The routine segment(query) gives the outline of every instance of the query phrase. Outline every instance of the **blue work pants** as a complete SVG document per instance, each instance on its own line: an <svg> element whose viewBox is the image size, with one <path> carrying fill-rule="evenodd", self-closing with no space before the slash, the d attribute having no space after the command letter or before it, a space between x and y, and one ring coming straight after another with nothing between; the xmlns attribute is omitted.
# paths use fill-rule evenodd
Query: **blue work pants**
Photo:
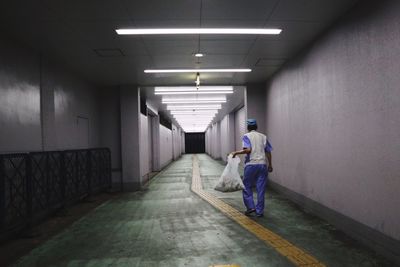
<svg viewBox="0 0 400 267"><path fill-rule="evenodd" d="M267 169L266 165L260 164L250 165L250 164L245 166L244 173L244 179L243 181L245 188L243 191L243 200L247 210L256 209L256 214L263 214L264 210L264 202L265 194L267 179ZM257 205L255 205L253 197L253 193L252 188L255 184L256 188L257 196Z"/></svg>

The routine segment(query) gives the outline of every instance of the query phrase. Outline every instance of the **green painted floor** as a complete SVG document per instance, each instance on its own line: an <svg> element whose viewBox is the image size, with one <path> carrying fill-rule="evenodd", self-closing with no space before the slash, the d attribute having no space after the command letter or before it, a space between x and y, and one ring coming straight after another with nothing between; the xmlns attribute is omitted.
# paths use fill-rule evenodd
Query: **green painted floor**
<svg viewBox="0 0 400 267"><path fill-rule="evenodd" d="M126 194L103 204L61 233L19 260L15 266L145 266L207 266L215 264L237 264L241 266L292 266L289 261L195 195L190 190L192 160L190 155L185 155L180 160L173 163L163 172L156 176L146 190L139 192ZM269 190L266 197L267 208L264 218L256 220L298 246L308 251L328 266L392 266L373 253L341 234L328 224L299 210L283 197ZM241 192L229 193L219 193L212 189L224 167L218 162L205 155L199 155L201 173L205 190L214 193L239 210L243 210Z"/></svg>

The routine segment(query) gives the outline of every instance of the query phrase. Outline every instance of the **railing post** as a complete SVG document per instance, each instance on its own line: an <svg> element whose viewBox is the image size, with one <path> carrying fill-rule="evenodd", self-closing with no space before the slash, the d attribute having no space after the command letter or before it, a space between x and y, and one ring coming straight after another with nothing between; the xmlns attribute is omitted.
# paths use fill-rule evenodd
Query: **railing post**
<svg viewBox="0 0 400 267"><path fill-rule="evenodd" d="M62 151L60 153L59 173L60 179L60 189L61 195L62 207L64 208L66 204L66 177L65 158L65 153L66 152Z"/></svg>
<svg viewBox="0 0 400 267"><path fill-rule="evenodd" d="M25 162L26 170L25 168L26 173L25 173L27 197L27 211L28 227L30 227L32 223L32 219L33 213L32 214L33 208L33 189L32 168L32 164L31 155L29 154L25 154Z"/></svg>
<svg viewBox="0 0 400 267"><path fill-rule="evenodd" d="M112 166L111 155L111 151L110 149L106 149L107 153L107 158L108 162L107 166L108 166L107 174L108 182L108 188L110 192L112 189Z"/></svg>
<svg viewBox="0 0 400 267"><path fill-rule="evenodd" d="M73 152L74 158L74 162L75 166L74 170L75 190L76 190L75 194L77 195L73 196L79 200L81 197L79 188L80 186L81 181L80 178L80 172L79 157L78 150L76 150ZM75 199L74 200L75 202Z"/></svg>
<svg viewBox="0 0 400 267"><path fill-rule="evenodd" d="M87 160L86 165L87 171L86 169L86 174L88 189L88 196L90 197L92 194L92 180L93 176L92 171L92 154L91 150L87 150L86 154Z"/></svg>
<svg viewBox="0 0 400 267"><path fill-rule="evenodd" d="M48 152L44 154L45 158L45 171L46 189L46 205L49 210L50 207L50 178L51 180L50 175L50 153L52 152Z"/></svg>
<svg viewBox="0 0 400 267"><path fill-rule="evenodd" d="M0 158L0 229L3 229L5 225L6 210L5 206L6 202L5 195L6 197L5 190L6 190L5 185L5 172L4 159L1 155Z"/></svg>

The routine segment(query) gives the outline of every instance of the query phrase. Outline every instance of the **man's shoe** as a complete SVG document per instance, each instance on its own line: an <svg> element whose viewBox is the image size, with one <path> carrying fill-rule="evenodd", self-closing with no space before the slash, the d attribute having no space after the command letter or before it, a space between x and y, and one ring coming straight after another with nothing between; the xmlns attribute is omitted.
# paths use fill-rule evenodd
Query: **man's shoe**
<svg viewBox="0 0 400 267"><path fill-rule="evenodd" d="M260 217L264 217L264 215L262 214L258 214L257 212L256 217L262 218Z"/></svg>
<svg viewBox="0 0 400 267"><path fill-rule="evenodd" d="M249 216L253 213L257 211L254 209L250 209L248 210L247 210L243 213L247 216Z"/></svg>

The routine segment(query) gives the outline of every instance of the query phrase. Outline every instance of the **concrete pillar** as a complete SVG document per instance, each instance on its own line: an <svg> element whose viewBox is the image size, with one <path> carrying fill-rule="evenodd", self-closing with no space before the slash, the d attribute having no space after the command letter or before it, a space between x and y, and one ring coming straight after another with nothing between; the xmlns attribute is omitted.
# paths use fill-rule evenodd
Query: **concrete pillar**
<svg viewBox="0 0 400 267"><path fill-rule="evenodd" d="M136 86L120 86L121 120L121 153L122 167L123 189L125 191L135 191L140 190L142 183L140 173L140 119L140 89Z"/></svg>

